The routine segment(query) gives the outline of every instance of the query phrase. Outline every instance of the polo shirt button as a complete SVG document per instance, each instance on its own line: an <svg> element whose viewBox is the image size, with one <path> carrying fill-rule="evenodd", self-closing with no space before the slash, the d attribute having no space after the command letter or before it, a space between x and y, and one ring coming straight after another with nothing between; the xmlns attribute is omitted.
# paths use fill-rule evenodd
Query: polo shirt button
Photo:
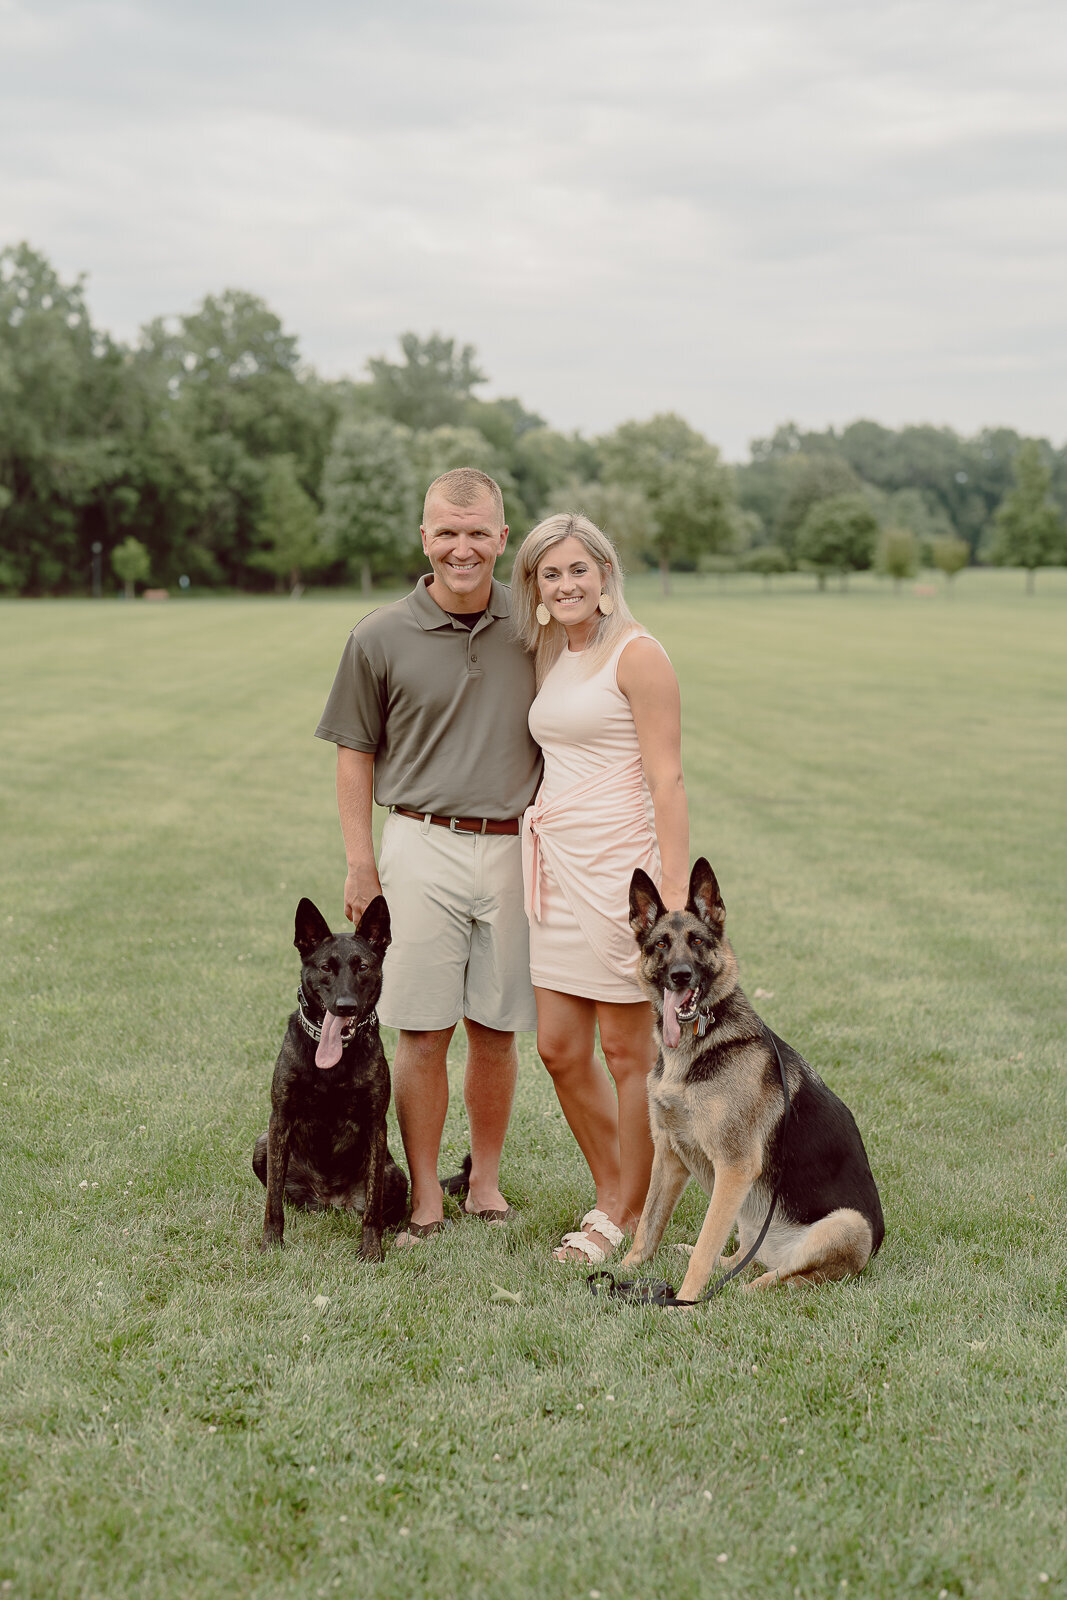
<svg viewBox="0 0 1067 1600"><path fill-rule="evenodd" d="M477 662L479 656L475 653L472 653L471 658L472 662Z"/></svg>

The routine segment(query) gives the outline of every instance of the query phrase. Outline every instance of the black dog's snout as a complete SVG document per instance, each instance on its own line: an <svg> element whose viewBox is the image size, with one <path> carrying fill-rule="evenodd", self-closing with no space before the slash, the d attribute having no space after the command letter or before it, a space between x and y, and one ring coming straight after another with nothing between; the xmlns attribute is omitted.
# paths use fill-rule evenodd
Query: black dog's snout
<svg viewBox="0 0 1067 1600"><path fill-rule="evenodd" d="M359 997L347 993L334 998L331 1008L335 1015L339 1016L348 1013L354 1013L359 1010L361 1003Z"/></svg>
<svg viewBox="0 0 1067 1600"><path fill-rule="evenodd" d="M676 964L669 967L669 975L671 986L677 990L691 988L693 979L693 969L690 965Z"/></svg>

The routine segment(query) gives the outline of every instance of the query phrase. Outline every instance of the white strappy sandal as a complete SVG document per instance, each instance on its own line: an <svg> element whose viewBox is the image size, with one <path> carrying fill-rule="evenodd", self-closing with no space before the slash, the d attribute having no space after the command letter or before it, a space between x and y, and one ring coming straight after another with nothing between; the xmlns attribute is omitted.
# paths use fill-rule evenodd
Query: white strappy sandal
<svg viewBox="0 0 1067 1600"><path fill-rule="evenodd" d="M566 1233L552 1256L558 1261L565 1262L569 1259L559 1253L569 1248L573 1248L586 1258L589 1265L598 1266L605 1262L623 1242L624 1234L604 1212L594 1209L581 1218L580 1231ZM606 1250L589 1237L584 1230L588 1228L600 1234L610 1242L611 1250Z"/></svg>

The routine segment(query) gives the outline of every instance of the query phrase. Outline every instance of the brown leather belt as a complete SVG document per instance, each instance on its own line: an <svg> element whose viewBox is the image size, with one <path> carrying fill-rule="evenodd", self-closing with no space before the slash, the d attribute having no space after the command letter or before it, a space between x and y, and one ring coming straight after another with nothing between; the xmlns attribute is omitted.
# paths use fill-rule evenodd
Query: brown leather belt
<svg viewBox="0 0 1067 1600"><path fill-rule="evenodd" d="M520 830L520 819L455 818L430 814L429 819L431 824L448 827L452 832L459 832L496 835L517 835ZM394 804L391 809L394 813L421 821L426 821L426 814Z"/></svg>

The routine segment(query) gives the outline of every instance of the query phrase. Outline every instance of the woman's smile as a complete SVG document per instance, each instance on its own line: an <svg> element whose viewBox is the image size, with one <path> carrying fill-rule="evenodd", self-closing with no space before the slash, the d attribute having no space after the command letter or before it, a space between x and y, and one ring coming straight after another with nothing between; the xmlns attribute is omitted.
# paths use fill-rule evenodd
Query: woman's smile
<svg viewBox="0 0 1067 1600"><path fill-rule="evenodd" d="M571 536L550 548L538 567L536 576L540 598L549 611L567 630L572 643L584 643L594 624L603 582L599 568L579 539Z"/></svg>

